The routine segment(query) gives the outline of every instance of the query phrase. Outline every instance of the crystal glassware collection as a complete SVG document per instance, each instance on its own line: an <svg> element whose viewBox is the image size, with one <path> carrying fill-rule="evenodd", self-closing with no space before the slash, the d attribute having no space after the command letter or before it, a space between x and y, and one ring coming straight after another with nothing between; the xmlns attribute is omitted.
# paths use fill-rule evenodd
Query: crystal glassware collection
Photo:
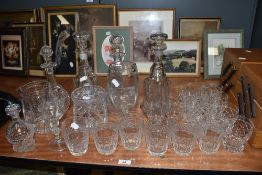
<svg viewBox="0 0 262 175"><path fill-rule="evenodd" d="M144 98L140 108L147 117L130 111L137 103L139 87L137 66L134 62L124 60L125 54L124 38L118 34L112 34L109 40L111 45L111 55L115 60L108 66L107 89L99 86L95 75L88 63L88 44L89 34L83 30L74 34L75 40L80 61L80 67L77 75L73 80L75 89L71 93L73 117L63 117L70 105L70 97L67 91L57 83L54 74L56 63L51 60L53 50L48 46L42 46L40 54L46 62L40 65L45 70L47 80L33 81L18 88L22 104L23 120L19 117L20 106L16 104L10 104L5 108L7 114L13 119L6 131L6 138L13 146L13 151L24 152L33 150L35 146L34 134L45 134L52 132L55 136L49 146L55 151L62 151L67 147L72 156L81 156L88 152L89 135L92 135L98 153L105 155L111 155L116 151L119 137L125 150L134 151L139 148L144 137L146 148L151 156L163 157L171 144L175 153L180 156L189 156L198 142L199 149L205 154L213 154L217 152L222 144L228 152L240 152L244 150L244 146L252 134L253 125L250 120L239 114L237 106L229 102L227 96L218 85L214 84L189 83L178 88L175 98L171 98L171 83L166 76L164 66L162 62L163 52L166 48L164 41L168 36L163 33L155 33L150 36L153 43L154 62L150 70L150 75L144 80ZM109 117L108 105L113 105L118 113L113 120ZM63 121L60 128L60 121Z"/></svg>

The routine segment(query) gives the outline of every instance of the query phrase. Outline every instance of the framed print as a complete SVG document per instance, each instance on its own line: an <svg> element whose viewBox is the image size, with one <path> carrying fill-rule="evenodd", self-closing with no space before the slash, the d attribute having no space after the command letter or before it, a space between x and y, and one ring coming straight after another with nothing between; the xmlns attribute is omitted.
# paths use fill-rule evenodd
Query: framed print
<svg viewBox="0 0 262 175"><path fill-rule="evenodd" d="M133 31L131 26L122 26L124 27L118 26L94 26L93 28L93 32L94 38L93 36L94 44L93 50L94 56L94 69L96 74L101 75L107 75L108 71L108 67L113 60L113 58L111 55L111 45L109 41L110 36L114 34L118 34L124 37L124 51L125 53L124 60L132 60L133 56Z"/></svg>
<svg viewBox="0 0 262 175"><path fill-rule="evenodd" d="M1 65L0 69L0 73L2 74L9 75L23 76L27 75L27 61L25 55L26 42L25 33L25 28L2 28L4 29L0 29L0 35L1 61L0 65Z"/></svg>
<svg viewBox="0 0 262 175"><path fill-rule="evenodd" d="M164 63L167 76L188 77L195 77L200 75L200 71L201 51L201 41L199 40L167 40L169 41L165 41L167 48L163 53L163 63Z"/></svg>
<svg viewBox="0 0 262 175"><path fill-rule="evenodd" d="M205 55L204 62L204 79L220 78L222 65L223 63L223 57L225 49L226 48L242 48L243 46L243 39L244 31L242 30L233 30L227 29L229 30L213 30L205 31L204 36L204 57Z"/></svg>
<svg viewBox="0 0 262 175"><path fill-rule="evenodd" d="M77 60L75 52L75 42L73 37L73 33L77 31L78 27L78 13L74 12L61 12L56 13L48 13L48 36L49 44L52 49L54 53L52 58L57 64L54 71L56 76L71 77L75 76L77 72Z"/></svg>
<svg viewBox="0 0 262 175"><path fill-rule="evenodd" d="M168 34L168 39L174 39L175 17L175 9L120 9L118 12L118 26L132 26L134 33L134 60L137 64L138 70L141 73L149 73L150 68L152 64L152 55L151 50L152 42L150 38L150 34L157 32L162 32Z"/></svg>
<svg viewBox="0 0 262 175"><path fill-rule="evenodd" d="M203 39L203 35L205 30L216 30L220 29L221 19L219 18L180 18L179 21L179 38L182 39L194 39L201 40Z"/></svg>
<svg viewBox="0 0 262 175"><path fill-rule="evenodd" d="M39 67L43 62L44 64L44 59L41 57L39 53L42 46L46 44L45 37L46 39L45 35L44 24L42 23L36 23L32 24L29 23L25 24L13 24L12 27L25 27L26 29L26 37L27 43L26 56L28 61L29 75L34 76L45 76L45 73L43 69Z"/></svg>

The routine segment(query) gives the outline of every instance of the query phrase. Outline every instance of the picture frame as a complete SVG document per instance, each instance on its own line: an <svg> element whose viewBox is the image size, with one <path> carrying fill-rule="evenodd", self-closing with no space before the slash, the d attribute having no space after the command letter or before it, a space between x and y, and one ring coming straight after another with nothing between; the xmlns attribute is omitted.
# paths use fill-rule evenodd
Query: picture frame
<svg viewBox="0 0 262 175"><path fill-rule="evenodd" d="M172 9L118 9L118 26L132 26L134 31L134 61L137 65L139 73L145 73L145 74L149 73L150 68L153 62L152 58L151 49L152 42L150 38L150 34L157 32L162 32L167 34L169 40L174 38L175 21L175 17L176 9Z"/></svg>
<svg viewBox="0 0 262 175"><path fill-rule="evenodd" d="M219 30L220 28L221 22L221 18L216 17L210 18L189 17L188 17L183 17L179 18L179 27L178 31L179 39L188 39L203 40L204 31L207 30Z"/></svg>
<svg viewBox="0 0 262 175"><path fill-rule="evenodd" d="M124 37L124 43L125 53L124 60L128 61L132 61L133 55L133 30L132 26L93 26L93 39L94 45L93 49L94 57L94 70L97 75L107 75L108 71L108 67L113 60L113 57L110 55L111 45L109 41L110 36L114 34L118 34Z"/></svg>
<svg viewBox="0 0 262 175"><path fill-rule="evenodd" d="M196 77L200 76L201 58L201 40L169 40L165 41L167 48L163 53L163 62L165 67L166 75L172 77Z"/></svg>
<svg viewBox="0 0 262 175"><path fill-rule="evenodd" d="M48 13L48 36L49 46L51 47L53 51L52 60L58 64L55 68L54 72L56 76L61 77L73 77L76 75L78 66L77 56L75 52L76 46L73 36L74 33L78 31L78 13L76 12L57 12L53 13Z"/></svg>
<svg viewBox="0 0 262 175"><path fill-rule="evenodd" d="M243 48L244 44L244 31L240 29L226 29L224 30L209 30L204 32L204 79L211 79L220 78L222 65L223 63L223 57L225 49L226 48Z"/></svg>
<svg viewBox="0 0 262 175"><path fill-rule="evenodd" d="M93 36L92 31L93 33L92 27L95 26L114 26L117 24L116 19L116 5L99 4L99 5L95 4L97 5L77 5L57 6L43 7L40 9L41 13L41 20L46 23L46 28L48 28L48 17L50 13L77 13L77 31L86 31L90 34L89 45L89 50L93 50ZM93 67L94 65L92 57L92 52L90 52L90 57L88 58L89 64ZM49 43L50 38L47 38L47 43ZM76 59L79 60L78 55L76 55ZM46 31L48 33L47 35L48 37L49 33L47 29Z"/></svg>
<svg viewBox="0 0 262 175"><path fill-rule="evenodd" d="M40 66L43 62L44 64L44 59L39 55L41 47L45 45L46 43L45 27L44 23L28 23L26 24L13 24L12 27L22 27L26 28L26 37L27 45L26 54L28 62L29 75L32 76L45 76L45 72Z"/></svg>
<svg viewBox="0 0 262 175"><path fill-rule="evenodd" d="M0 74L6 75L25 76L26 76L28 72L26 54L25 56L26 40L26 33L25 28L1 28L0 31L0 49L1 47L0 54L1 58L0 65Z"/></svg>
<svg viewBox="0 0 262 175"><path fill-rule="evenodd" d="M21 23L33 23L37 22L36 11L35 9L31 9L33 10L29 10L13 11L1 11L0 14L0 27L10 27L10 24Z"/></svg>

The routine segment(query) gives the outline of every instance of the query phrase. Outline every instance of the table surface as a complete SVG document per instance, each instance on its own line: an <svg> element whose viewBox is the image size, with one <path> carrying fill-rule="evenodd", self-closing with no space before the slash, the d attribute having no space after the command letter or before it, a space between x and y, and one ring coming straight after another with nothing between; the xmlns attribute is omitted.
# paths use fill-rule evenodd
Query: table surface
<svg viewBox="0 0 262 175"><path fill-rule="evenodd" d="M36 147L33 151L25 153L18 153L13 151L11 145L6 141L5 134L7 123L0 128L0 161L14 161L14 160L26 163L31 163L31 161L35 163L41 163L65 166L70 165L70 166L93 167L106 167L139 169L166 170L174 171L181 170L199 170L240 172L262 172L262 149L256 149L247 144L244 151L237 154L226 152L222 145L216 154L209 155L202 153L199 149L198 145L195 145L193 152L190 156L184 157L176 155L172 148L171 144L165 156L161 158L152 156L148 153L144 140L143 140L141 145L136 151L128 151L124 149L120 142L115 153L109 156L100 155L96 150L92 137L89 140L89 147L87 153L80 157L75 157L70 154L69 151L59 152L51 151L49 146L48 146L51 135L49 134L43 135L37 134L35 135ZM32 78L5 76L0 76L0 90L10 93L17 97L18 95L16 90L19 86L31 81L39 79L40 78ZM209 81L205 81L202 77L198 78L170 78L173 88L191 82L211 83ZM64 86L69 93L73 90L72 79L70 78L57 78L58 82ZM143 75L140 78L140 96L138 102L140 105L143 97L143 79L147 76ZM101 86L105 87L106 81L106 77L99 77L99 81ZM127 165L119 164L119 160L131 160L131 164ZM72 117L72 108L70 108L66 114L66 117ZM139 107L135 111L143 117L145 117Z"/></svg>

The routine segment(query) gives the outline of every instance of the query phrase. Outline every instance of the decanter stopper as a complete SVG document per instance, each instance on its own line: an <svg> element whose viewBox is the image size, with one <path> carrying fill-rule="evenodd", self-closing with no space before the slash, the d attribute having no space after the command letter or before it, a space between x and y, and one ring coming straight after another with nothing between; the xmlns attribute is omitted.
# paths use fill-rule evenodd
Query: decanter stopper
<svg viewBox="0 0 262 175"><path fill-rule="evenodd" d="M163 33L153 33L155 34L151 34L150 37L154 42L152 48L154 52L155 56L154 62L150 69L150 77L158 81L160 81L166 78L165 70L164 66L162 62L163 52L167 47L165 43L164 42L167 38L168 37L167 34Z"/></svg>
<svg viewBox="0 0 262 175"><path fill-rule="evenodd" d="M45 69L46 73L49 74L53 74L53 70L55 66L56 68L57 64L54 62L52 62L52 56L53 52L51 48L52 47L50 47L46 45L44 45L40 50L40 55L44 58L45 62L46 63L43 63L39 66L44 69Z"/></svg>
<svg viewBox="0 0 262 175"><path fill-rule="evenodd" d="M8 127L6 131L6 137L10 144L11 143L13 146L13 150L17 152L24 152L31 151L35 146L35 142L33 137L34 135L34 129L33 125L30 124L25 122L26 121L21 120L19 116L19 112L21 111L20 106L21 105L15 104L9 104L5 109L6 114L10 116L12 118L12 122L11 123Z"/></svg>
<svg viewBox="0 0 262 175"><path fill-rule="evenodd" d="M125 52L124 41L124 37L120 35L116 34L113 34L109 39L109 41L111 45L111 56L113 57L114 61L114 62L118 62L123 61L123 57L124 57L126 53Z"/></svg>
<svg viewBox="0 0 262 175"><path fill-rule="evenodd" d="M74 79L74 84L76 88L88 85L96 85L97 83L97 79L95 74L93 71L91 66L89 66L88 59L88 40L90 36L88 32L84 31L81 31L74 33L73 37L77 45L77 47L76 51L78 55L80 60L80 64L77 75Z"/></svg>

